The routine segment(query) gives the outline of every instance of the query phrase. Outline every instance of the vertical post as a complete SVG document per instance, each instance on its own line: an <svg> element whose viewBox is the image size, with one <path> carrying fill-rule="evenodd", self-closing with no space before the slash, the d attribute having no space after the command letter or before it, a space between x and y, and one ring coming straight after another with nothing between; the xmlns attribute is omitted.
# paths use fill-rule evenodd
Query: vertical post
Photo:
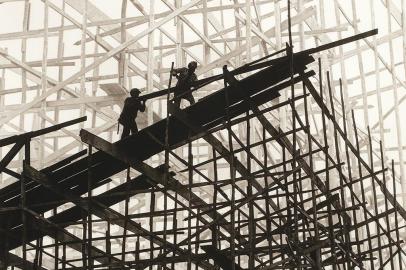
<svg viewBox="0 0 406 270"><path fill-rule="evenodd" d="M63 61L64 49L64 32L63 28L65 24L65 18L61 13L60 20L60 27L62 28L58 33L58 48L57 55L58 61ZM64 78L63 73L64 69L63 66L59 66L58 69L58 81L63 81ZM60 112L59 107L55 107L54 116L55 122L58 123L59 121L60 114L58 113ZM56 136L53 143L54 151L55 152L58 150L59 146L59 140ZM62 96L62 92L58 90L57 95L57 100L60 100ZM62 11L65 12L65 1L63 1L62 4Z"/></svg>
<svg viewBox="0 0 406 270"><path fill-rule="evenodd" d="M359 145L358 132L354 114L354 112L352 109L351 114L352 112L353 127L354 133L357 152L359 152ZM365 225L366 229L367 244L364 245L364 249L371 250L372 250L372 246L371 235L369 225L369 223ZM364 180L360 180L361 200L362 203L365 204L367 203L365 194L364 190ZM361 163L359 159L357 159L358 175L359 178L362 178L363 174L362 171L362 167ZM373 254L371 251L369 253L371 266L374 267ZM364 221L368 220L367 213L363 210L364 214L363 216L364 220Z"/></svg>
<svg viewBox="0 0 406 270"><path fill-rule="evenodd" d="M355 40L357 55L359 72L360 76L362 94L363 102L362 106L363 108L363 113L364 117L365 127L369 126L368 106L367 93L366 86L366 82L364 74L365 74L364 69L363 60L360 47L360 42L358 39L356 42ZM353 18L352 18L354 23L353 26L355 34L359 34L358 25L356 22L358 18L357 16L356 1L353 0L351 1L352 5L352 10ZM371 157L368 158L371 159Z"/></svg>
<svg viewBox="0 0 406 270"><path fill-rule="evenodd" d="M7 69L3 69L1 72L0 81L0 91L3 91L5 88L5 70ZM5 104L5 95L0 95L0 112L4 112ZM4 174L0 173L0 185L3 186L3 175ZM0 151L0 158L4 157L3 156L2 151ZM0 128L3 128L4 126L5 125L0 125Z"/></svg>
<svg viewBox="0 0 406 270"><path fill-rule="evenodd" d="M311 175L309 175L310 178L312 202L313 211L312 215L314 222L313 221L314 231L314 242L318 242L320 238L318 221L316 203L317 205L316 197L314 175L313 151L311 133L308 111L307 88L303 82L304 105L305 119L305 125L310 128L306 132L307 136L307 140L309 157L309 166L311 170ZM317 249L314 254L314 258L316 265L315 270L321 270L321 258L320 249Z"/></svg>
<svg viewBox="0 0 406 270"><path fill-rule="evenodd" d="M97 91L98 87L98 80L97 82L96 80L92 82L92 96L96 96ZM92 110L91 127L94 128L95 128L96 124L96 110ZM93 71L93 76L95 77L99 76L99 72L100 68L98 65ZM95 43L94 48L94 54L97 54L99 50L99 48L98 43ZM96 27L96 36L99 36L100 32L100 26ZM108 186L109 189L109 184L107 184Z"/></svg>
<svg viewBox="0 0 406 270"><path fill-rule="evenodd" d="M205 37L209 39L209 35L208 24L209 22L207 8L207 0L203 0L202 2L203 8L202 19L203 17L203 33ZM203 62L206 66L209 62L210 64L210 47L205 41L204 43Z"/></svg>
<svg viewBox="0 0 406 270"><path fill-rule="evenodd" d="M285 180L286 190L284 200L285 198L286 214L286 223L288 224L292 224L292 220L291 209L289 203L289 197L288 193L290 192L289 189L288 182L289 180L286 176ZM287 152L285 147L281 145L282 157L282 164L283 174L287 176L287 167L286 154ZM286 231L286 235L287 237L291 237L292 232L292 228L290 226ZM281 232L280 236L281 242L280 244L282 245L284 237L283 232ZM283 254L283 259L288 254Z"/></svg>
<svg viewBox="0 0 406 270"><path fill-rule="evenodd" d="M107 220L106 240L104 241L106 241L105 246L106 244L106 252L108 256L108 262L109 266L108 269L110 270L111 268L112 259L110 255L111 255L111 239L110 234L110 220Z"/></svg>
<svg viewBox="0 0 406 270"><path fill-rule="evenodd" d="M379 223L379 218L376 222L376 229L378 237L377 241L379 265L383 266L383 259L382 252L381 247L382 249L381 239L380 235L381 233L380 229L378 225ZM374 169L373 148L371 134L369 125L367 129L368 133L368 137L369 151L370 162L371 174L374 174ZM373 195L373 200L375 215L379 215L378 208L378 202L376 192L376 187L374 179L372 177L370 178L371 182L372 189Z"/></svg>
<svg viewBox="0 0 406 270"><path fill-rule="evenodd" d="M136 265L138 264L140 257L140 242L139 237L138 235L136 239L135 250L135 260L134 260ZM139 267L135 268L138 269L138 268Z"/></svg>
<svg viewBox="0 0 406 270"><path fill-rule="evenodd" d="M82 69L86 67L86 37L87 27L88 5L88 0L84 0L84 8L82 16L82 22L81 45L81 55L80 59L81 67ZM85 74L83 74L80 79L80 96L84 98L86 94ZM84 116L86 113L85 103L80 106L80 116ZM84 128L84 122L80 123L80 129ZM79 149L82 150L83 148L83 144L80 144Z"/></svg>
<svg viewBox="0 0 406 270"><path fill-rule="evenodd" d="M236 14L234 18L235 19L236 39L236 48L237 48L241 47L242 43L241 36L241 27L239 19L238 20L237 16L239 12L239 8L238 7L234 7L234 13ZM237 55L239 56L236 56L235 61L236 66L240 66L241 64L241 59L242 59L241 55Z"/></svg>
<svg viewBox="0 0 406 270"><path fill-rule="evenodd" d="M249 254L248 269L255 269L255 256L256 254L254 250L255 249L255 245L254 241L256 233L256 228L254 220L255 219L253 203L251 200L248 204L248 210L249 212L248 219L249 247ZM249 114L249 106L247 106L246 117L247 117L246 124L246 142L247 152L251 151L250 150L251 144L251 128ZM253 195L253 189L252 182L247 178L247 195L248 197ZM251 155L247 154L247 171L248 175L251 175ZM251 16L247 16L247 23L251 24ZM246 100L248 104L250 101L247 95ZM248 9L247 12L251 12ZM238 225L241 226L241 223ZM249 17L249 22L248 20Z"/></svg>
<svg viewBox="0 0 406 270"><path fill-rule="evenodd" d="M178 67L184 64L183 62L182 55L183 38L183 22L179 19L181 18L175 18L176 30L176 64ZM180 8L182 5L182 0L175 0L175 4L176 8Z"/></svg>
<svg viewBox="0 0 406 270"><path fill-rule="evenodd" d="M386 171L384 170L385 166L384 159L383 148L382 141L379 142L380 149L379 147L380 152L380 156L382 172L382 181L385 188L386 190L387 186ZM395 270L394 257L392 246L389 246L389 252L390 264L391 270ZM388 233L391 235L391 227L389 214L385 215L385 220ZM388 213L389 209L388 199L384 198L385 206L385 212ZM387 243L390 243L389 239Z"/></svg>
<svg viewBox="0 0 406 270"><path fill-rule="evenodd" d="M214 184L213 204L212 208L216 210L217 205L218 189L217 187L218 183L218 173L217 168L218 170L217 161L217 155L215 150L213 146L212 147L213 168L213 186ZM217 231L217 226L214 225L212 229L212 246L215 248L219 248L220 250L220 243Z"/></svg>
<svg viewBox="0 0 406 270"><path fill-rule="evenodd" d="M394 160L392 160L391 165L392 174L393 182L393 186L394 200L397 201L397 188L395 176ZM395 223L396 240L399 244L400 238L399 226L398 215L398 211L396 207L395 208ZM402 269L402 262L401 253L399 253L398 256L398 265L399 269ZM399 247L398 248L399 250Z"/></svg>
<svg viewBox="0 0 406 270"><path fill-rule="evenodd" d="M21 199L20 203L22 223L22 251L23 265L23 269L26 269L27 265L26 263L27 261L27 229L28 227L26 213L25 207L26 209L26 204L25 175L24 168L22 174L21 172L20 185L20 195ZM28 161L24 160L23 163L30 164L30 163L29 159ZM26 149L26 154L27 152L27 143L25 147ZM28 157L29 155L29 149L28 151ZM29 147L29 142L28 144L28 149Z"/></svg>
<svg viewBox="0 0 406 270"><path fill-rule="evenodd" d="M126 81L127 71L127 64L126 51L124 50L119 54L118 69L118 81L119 85L126 89L127 83L126 85L127 79ZM122 43L126 42L127 38L126 23L124 20L120 25L120 42ZM124 222L123 234L122 255L122 261L125 257L126 239L126 231L127 219ZM121 0L121 17L122 19L126 18L127 10L127 0ZM129 172L129 168L127 168L127 176L124 181L121 177L120 182L122 183L127 181L128 176ZM124 213L127 206L127 197L124 203ZM113 138L113 134L111 131L109 139ZM123 205L121 202L120 207L120 213L122 210ZM130 54L127 55L130 57Z"/></svg>
<svg viewBox="0 0 406 270"><path fill-rule="evenodd" d="M291 115L292 119L291 118L292 124L292 130L296 131L296 121L294 113L295 107L295 97L294 80L293 82L294 76L294 62L292 33L291 12L291 0L287 0L288 24L288 28L289 42L287 46L287 52L289 61L290 77L291 85L290 83L291 93L291 105L292 111ZM294 220L295 228L294 241L297 243L299 234L298 229L298 224L297 197L298 193L297 186L297 175L295 171L292 176L293 180L293 189L295 194L293 195L294 201L294 205L293 209L294 213ZM291 163L292 168L296 167L297 152L296 154L297 135L296 132L293 132L292 137L292 165Z"/></svg>
<svg viewBox="0 0 406 270"><path fill-rule="evenodd" d="M59 269L59 243L57 233L58 235L57 228L55 231L55 239L54 256L54 267L55 269ZM42 242L42 237L41 239L41 244Z"/></svg>
<svg viewBox="0 0 406 270"><path fill-rule="evenodd" d="M354 196L354 190L352 182L353 178L352 175L352 171L351 164L353 164L349 153L348 145L344 143L345 150L348 174L348 180L350 183L348 186L349 190L350 190L351 202L352 205L355 205L356 203ZM341 99L342 115L342 119L344 135L345 138L348 138L347 129L347 125L346 104L344 100L342 82L340 78L340 95ZM361 252L361 245L359 241L359 231L357 228L354 233L355 233L355 239L357 247L357 253L360 254ZM357 210L356 212L355 208L352 212L353 213L352 218L354 222L354 224L358 224ZM349 139L352 137L351 134Z"/></svg>
<svg viewBox="0 0 406 270"><path fill-rule="evenodd" d="M82 235L81 248L82 252L81 256L82 262L82 267L86 269L88 260L87 259L88 252L87 248L86 248L88 244L87 241L88 236L87 231L87 223L86 221L87 217L87 213L85 213L85 210L81 210L82 218Z"/></svg>
<svg viewBox="0 0 406 270"><path fill-rule="evenodd" d="M172 217L173 222L172 229L174 234L173 238L173 242L176 247L177 243L177 234L178 230L177 223L178 205L178 193L176 189L173 191L175 192L174 197L174 209ZM175 263L173 262L171 266L171 269L175 269Z"/></svg>
<svg viewBox="0 0 406 270"><path fill-rule="evenodd" d="M377 47L377 39L375 35L371 38L373 38L374 54L374 63L375 81L376 95L378 108L379 124L380 139L382 142L384 157L385 155L385 145L384 122L383 115L384 115L382 107L383 107L381 93L381 84L379 66L379 61ZM376 28L375 17L375 2L377 1L371 0L370 1L370 10L371 15L372 27L373 29ZM406 27L403 27L404 32L406 28ZM404 0L402 0L403 4ZM402 15L404 15L403 12ZM406 40L405 37L404 40Z"/></svg>
<svg viewBox="0 0 406 270"><path fill-rule="evenodd" d="M165 179L166 183L167 183L169 176L169 126L170 122L169 113L169 107L171 106L170 101L170 91L172 80L172 75L174 67L174 61L173 63L172 61L171 66L169 81L166 96L166 107L167 105L166 112L166 117L165 136Z"/></svg>
<svg viewBox="0 0 406 270"><path fill-rule="evenodd" d="M340 81L341 85L339 86L343 89L344 99L345 104L352 110L350 101L349 103L348 86L347 75L345 63L343 46L338 46L340 61L340 69L341 73L339 77L343 79L340 79ZM334 5L334 9L336 22L336 26L341 24L341 19L340 13L337 2L335 0ZM345 118L348 119L348 124L350 127L351 123L350 118L351 120L350 110L345 110L343 110L343 114L345 111ZM352 143L354 138L353 134L353 130L349 127L348 132L349 139ZM339 32L337 32L338 39L342 39L342 34L339 30ZM352 163L355 164L356 162L354 157L352 154L351 159ZM362 55L358 55L357 58L362 60ZM354 187L357 192L361 192L361 191L357 189L357 186ZM360 70L364 67L360 67L359 70ZM363 233L361 230L361 235L363 235ZM364 88L365 84L363 84ZM344 105L344 103L341 104ZM325 53L324 56L325 58Z"/></svg>
<svg viewBox="0 0 406 270"><path fill-rule="evenodd" d="M30 15L30 9L31 5L29 1L30 0L25 0L24 5L23 31L24 32L28 32L29 27ZM21 80L22 85L21 100L21 104L25 104L27 99L27 72L24 68L21 71ZM27 40L28 39L24 38L21 41L21 60L24 64L26 62L26 58L27 54L26 55L27 45ZM24 130L25 124L25 114L23 113L20 117L20 121L19 126L22 130ZM21 164L23 160L23 156L20 152L19 158L19 162L21 162ZM4 104L0 104L1 107Z"/></svg>
<svg viewBox="0 0 406 270"><path fill-rule="evenodd" d="M233 142L232 136L231 121L229 114L229 101L228 92L230 88L227 84L226 78L227 66L223 66L224 80L224 88L225 110L225 117L227 124L228 141L230 156L230 166L231 188L231 201L230 208L235 209L235 177L236 171L234 163L235 163L234 158L235 160ZM236 231L232 230L230 236L230 246L231 254L232 270L235 270L235 232ZM231 228L235 228L235 211L230 212Z"/></svg>
<svg viewBox="0 0 406 270"><path fill-rule="evenodd" d="M7 266L6 262L6 258L7 254L5 245L6 241L5 224L5 220L3 217L0 221L0 270L6 270L8 266Z"/></svg>
<svg viewBox="0 0 406 270"><path fill-rule="evenodd" d="M188 181L189 187L189 195L190 197L192 193L193 179L193 170L192 168L193 164L193 160L192 143L189 135L188 144L188 177L189 183ZM191 265L192 259L190 256L188 259L187 265L187 269L190 270L191 270ZM192 252L192 246L190 242L193 240L191 238L188 245L188 250L190 255ZM190 229L192 226L191 220L189 219L188 225ZM189 199L189 207L190 209L192 205ZM198 245L198 243L196 239L195 244L197 247Z"/></svg>
<svg viewBox="0 0 406 270"><path fill-rule="evenodd" d="M391 70L393 86L393 98L395 113L395 120L396 130L398 149L398 153L400 165L399 164L400 170L400 175L402 191L402 194L406 194L406 170L405 165L404 150L402 149L404 141L403 140L403 135L401 121L401 116L399 108L398 87L398 83L396 77L395 69L395 65L393 45L393 41L390 37L388 44L389 43L390 58ZM390 11L391 7L391 1L386 0L387 5L388 27L388 32L391 33L392 31L392 24ZM403 207L406 207L406 200L404 195L402 195L402 202ZM406 28L404 24L402 28Z"/></svg>
<svg viewBox="0 0 406 270"><path fill-rule="evenodd" d="M262 127L262 138L263 142L262 147L263 147L264 171L264 178L265 186L267 187L269 186L268 167L268 154L266 140L267 135L265 127ZM272 224L269 219L266 219L266 229L267 239L269 247L268 252L269 260L270 264L273 264L273 256L274 252L272 250L272 236L270 233L272 229ZM270 211L270 206L269 208L271 197L270 199L269 194L268 190L265 194L265 206L266 214L269 218L271 216ZM279 198L278 194L279 190L276 191L277 201L277 207L280 208L279 205Z"/></svg>
<svg viewBox="0 0 406 270"><path fill-rule="evenodd" d="M166 96L166 103L167 107L166 112L165 138L165 153L164 183L163 191L164 193L164 233L163 238L166 244L167 216L166 212L167 208L167 188L169 180L170 175L169 170L169 156L170 152L169 141L169 126L170 122L169 111L169 107L171 106L170 99L170 91L172 80L172 75L174 66L174 62L171 63L170 75ZM166 250L166 246L164 246L163 251L165 254Z"/></svg>
<svg viewBox="0 0 406 270"><path fill-rule="evenodd" d="M150 203L150 211L151 213L154 212L155 210L155 199L156 201L155 194L155 187L153 187L151 192ZM151 233L150 240L150 254L149 254L151 261L154 256L154 248L153 237ZM150 232L154 233L154 216L151 214L149 219L149 228ZM150 265L149 269L152 270L152 265Z"/></svg>
<svg viewBox="0 0 406 270"><path fill-rule="evenodd" d="M147 89L148 93L152 93L153 91L153 78L155 65L154 50L154 37L155 31L151 31L148 35L148 53L147 74ZM154 17L155 11L155 0L150 0L149 3L149 26L152 26L154 24L155 16ZM148 124L150 126L153 122L153 102L151 99L149 107L147 110Z"/></svg>
<svg viewBox="0 0 406 270"><path fill-rule="evenodd" d="M330 80L330 74L327 70L327 80L329 97L331 110L331 116L332 114L331 121L336 122L335 112L335 108L333 102L334 97L333 95L332 88ZM341 200L340 204L344 209L346 206L346 202L345 198L346 198L343 179L342 176L342 171L341 166L338 166L337 169L339 173L339 177L340 193ZM337 129L335 125L333 125L334 129L333 131L334 135L334 144L337 164L341 164L341 156L338 137L337 133ZM345 249L349 250L348 244L350 243L349 231L348 230L350 224L348 224L346 219L341 219L341 216L339 220L340 222L342 220L344 228L345 246ZM346 254L346 259L347 269L351 268L349 256L349 251Z"/></svg>
<svg viewBox="0 0 406 270"><path fill-rule="evenodd" d="M48 29L49 5L48 0L44 0L44 25L43 48L42 62L42 66L41 87L42 85L41 93L44 94L47 90L48 83L47 78L47 69L48 47ZM44 148L45 150L44 141L44 135L40 136L39 151L39 167L42 168L44 164L43 165L44 159ZM40 114L41 116L41 122L40 127L45 128L46 105L45 99L41 104L41 110Z"/></svg>
<svg viewBox="0 0 406 270"><path fill-rule="evenodd" d="M328 140L327 131L326 116L324 110L321 110L322 116L322 120L323 140L325 149L324 154L325 152L324 159L324 164L326 183L327 192L330 192L331 187L330 184L330 180L329 161L328 157L329 155ZM334 225L332 215L328 215L328 219L329 237L331 243L334 243ZM323 96L324 90L323 92L322 73L322 64L321 59L318 60L319 68L319 75L320 97L324 102ZM331 257L337 259L334 245L331 245L330 249ZM332 209L331 204L327 204L327 212L331 212ZM337 264L332 263L333 270L337 270Z"/></svg>
<svg viewBox="0 0 406 270"><path fill-rule="evenodd" d="M25 156L25 163L29 165L31 164L30 152L31 152L30 144L30 140L29 140L27 141L26 141L24 149L25 151L24 158Z"/></svg>
<svg viewBox="0 0 406 270"><path fill-rule="evenodd" d="M87 218L88 224L87 223L88 231L88 236L87 234L88 240L87 250L88 256L88 267L92 268L93 264L92 253L92 231L93 233L92 226L92 191L93 187L92 180L93 175L92 174L92 152L93 148L90 144L89 146L88 155L88 174L87 172L88 180L87 178L88 184L87 188L88 190L88 214Z"/></svg>
<svg viewBox="0 0 406 270"><path fill-rule="evenodd" d="M130 198L129 196L129 192L126 192L124 211L125 220L124 221L123 231L122 248L121 252L122 252L121 256L121 260L124 262L125 262L126 252L127 240L126 242L127 236L127 231L129 208L129 202ZM130 167L127 168L126 182L128 182L131 180L130 175Z"/></svg>
<svg viewBox="0 0 406 270"><path fill-rule="evenodd" d="M252 44L251 40L252 32L251 27L252 29L251 8L251 0L245 0L245 10L246 16L245 20L246 28L246 42L247 46L246 55L246 63L247 63L251 62L252 56L251 57Z"/></svg>
<svg viewBox="0 0 406 270"><path fill-rule="evenodd" d="M66 245L64 242L62 252L63 252L62 261L62 270L65 270L66 268L66 258L67 260L66 255Z"/></svg>
<svg viewBox="0 0 406 270"><path fill-rule="evenodd" d="M123 51L120 53L119 62L119 84L125 88L126 88L127 84L126 76L127 74L127 69L128 71L127 64L126 53L127 52ZM126 42L127 39L126 24L124 21L121 24L120 34L121 42L122 43ZM121 13L121 17L122 19L126 18L127 6L127 0L122 0Z"/></svg>

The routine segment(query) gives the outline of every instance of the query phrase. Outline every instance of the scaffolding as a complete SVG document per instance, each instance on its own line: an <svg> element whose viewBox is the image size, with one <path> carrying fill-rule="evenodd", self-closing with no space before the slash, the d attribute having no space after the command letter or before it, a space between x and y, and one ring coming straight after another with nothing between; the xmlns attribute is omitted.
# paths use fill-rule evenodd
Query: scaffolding
<svg viewBox="0 0 406 270"><path fill-rule="evenodd" d="M392 16L399 25L403 19L394 2L382 1L388 16L388 36L376 38L377 30L361 32L358 26L355 1L350 5L353 18L349 17L344 3L334 1L336 27L325 27L325 1L249 1L226 4L221 1L161 1L168 11L153 12L159 1L129 1L141 16L127 17L129 7L126 0L122 2L121 19L109 19L96 5L96 1L39 1L44 9L44 28L30 31L30 7L38 2L24 0L24 31L0 35L0 40L21 39L21 60L2 48L3 90L0 101L6 113L0 119L5 135L0 144L3 154L0 165L2 176L0 219L0 268L37 269L254 269L403 269L406 265L403 243L406 212L403 207L404 184L402 126L400 120L402 96L396 92L404 87L392 43L404 33L391 31ZM115 133L117 114L116 104L121 104L128 91L140 76L145 78L144 97L152 98L139 133L118 141ZM196 104L180 109L171 103L171 68L165 66L165 60L175 61L179 67L191 58L199 62L198 75L203 74L192 93L199 98ZM64 56L64 32L78 29L82 32L80 56ZM44 43L43 58L41 62L27 61L27 40L40 36ZM220 25L213 11L223 15L232 10L236 25L227 29L224 19ZM5 79L13 72L21 76L21 87L5 89ZM353 57L357 58L359 77L348 77L345 64ZM58 36L57 59L47 55L48 38ZM100 75L101 65L113 59L117 68L112 75ZM48 18L50 8L62 17L59 27L49 26ZM369 101L370 96L377 98L378 123L370 126L374 108ZM21 105L7 105L7 95L21 93ZM63 111L78 111L78 119L62 122ZM375 68L363 64L364 52L373 52ZM394 104L382 104L381 93L393 91ZM390 64L377 47L385 42L389 44ZM203 32L188 16L203 14ZM194 32L201 41L185 41L185 28ZM74 60L80 61L79 71L64 77ZM381 88L380 81L387 73L391 76L392 84L386 88ZM24 132L27 119L35 122L36 131ZM362 91L350 96L351 84L360 83ZM376 81L376 91L366 91L371 75ZM372 0L369 4L374 29L376 2ZM172 21L176 22L176 38L168 30ZM264 22L271 16L275 25L268 29ZM95 43L93 54L87 52L86 43ZM201 42L202 59L193 51ZM395 147L390 146L388 134L395 135ZM340 35L350 27L353 34L344 38ZM306 35L314 36L314 45L308 45ZM315 7L319 9L320 26L315 19ZM50 75L54 64L57 70L57 79ZM337 32L337 39L330 39L328 32ZM147 48L140 44L142 37L147 37ZM145 25L132 36L129 30ZM394 129L386 130L384 124L393 123ZM394 161L389 158L392 151L398 154ZM216 28L217 34L210 34L210 27ZM159 47L154 39L159 32ZM349 24L340 24L343 16ZM32 90L37 94L30 99Z"/></svg>

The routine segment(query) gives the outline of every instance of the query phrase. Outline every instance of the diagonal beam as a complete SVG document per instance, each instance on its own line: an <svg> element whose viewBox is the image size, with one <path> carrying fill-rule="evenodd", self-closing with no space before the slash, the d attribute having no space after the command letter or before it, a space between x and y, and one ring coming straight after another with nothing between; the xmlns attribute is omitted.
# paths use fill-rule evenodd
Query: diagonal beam
<svg viewBox="0 0 406 270"><path fill-rule="evenodd" d="M12 160L18 153L25 144L25 141L20 141L16 143L2 159L0 162L0 172L1 174L4 170Z"/></svg>

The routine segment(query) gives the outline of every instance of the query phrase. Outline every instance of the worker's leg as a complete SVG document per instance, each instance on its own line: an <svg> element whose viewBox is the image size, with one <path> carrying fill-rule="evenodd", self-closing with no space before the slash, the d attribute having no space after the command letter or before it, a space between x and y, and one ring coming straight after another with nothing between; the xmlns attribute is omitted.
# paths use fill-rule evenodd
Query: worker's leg
<svg viewBox="0 0 406 270"><path fill-rule="evenodd" d="M130 129L131 127L131 134L135 134L138 133L138 128L136 123L135 122L131 125Z"/></svg>
<svg viewBox="0 0 406 270"><path fill-rule="evenodd" d="M195 102L194 98L192 94L185 96L185 98L188 102L189 100L190 105L196 104L195 103Z"/></svg>
<svg viewBox="0 0 406 270"><path fill-rule="evenodd" d="M181 99L180 99L176 97L174 99L174 104L175 108L180 109L180 107Z"/></svg>
<svg viewBox="0 0 406 270"><path fill-rule="evenodd" d="M130 132L130 127L127 125L123 125L123 130L121 138L122 139L129 136Z"/></svg>

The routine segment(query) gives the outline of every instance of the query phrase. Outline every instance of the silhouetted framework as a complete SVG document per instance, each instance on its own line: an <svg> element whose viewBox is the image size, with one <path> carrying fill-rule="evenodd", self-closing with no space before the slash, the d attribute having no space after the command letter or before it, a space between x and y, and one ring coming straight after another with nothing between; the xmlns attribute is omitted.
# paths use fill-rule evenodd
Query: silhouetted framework
<svg viewBox="0 0 406 270"><path fill-rule="evenodd" d="M293 53L289 46L275 58L271 55L231 71L224 65L223 74L199 81L200 85L223 79L224 87L181 111L169 99L170 87L161 93L168 94L168 117L159 121L120 141L113 143L82 129L80 139L90 148L40 171L30 165L30 139L86 120L81 118L38 131L1 140L0 146L15 144L2 160L0 170L20 180L0 190L1 206L0 260L2 270L9 266L26 269L45 269L41 262L45 256L54 258L54 269L152 269L155 265L163 269L276 269L404 269L406 265L400 233L404 231L405 210L396 200L398 185L394 179L394 165L386 169L381 145L376 146L368 131L366 136L359 134L355 117L348 119L340 80L338 87L340 96L334 96L329 72L324 80L320 59L317 73L306 66L316 62L311 54L376 34L375 30L302 52ZM26 147L22 175L7 169L8 164L20 149ZM98 191L110 182L112 176L126 171L128 181L103 191ZM206 160L195 159L194 148L201 139L209 144ZM309 110L320 110L319 127L309 120ZM130 209L141 197L145 206L136 213ZM150 166L150 159L164 152L159 166ZM236 125L245 125L244 137L235 132ZM187 160L182 159L177 149L187 150ZM21 258L11 251L22 246ZM126 206L120 212L115 205L124 201ZM54 209L68 203L70 207L58 212ZM361 143L366 143L369 154L361 151ZM382 156L376 157L372 150L378 147ZM312 80L319 80L320 89L314 88ZM98 224L104 224L105 231L96 231ZM253 129L261 131L262 136L252 133ZM176 162L178 168L175 173L172 166ZM290 91L288 100L283 94Z"/></svg>

